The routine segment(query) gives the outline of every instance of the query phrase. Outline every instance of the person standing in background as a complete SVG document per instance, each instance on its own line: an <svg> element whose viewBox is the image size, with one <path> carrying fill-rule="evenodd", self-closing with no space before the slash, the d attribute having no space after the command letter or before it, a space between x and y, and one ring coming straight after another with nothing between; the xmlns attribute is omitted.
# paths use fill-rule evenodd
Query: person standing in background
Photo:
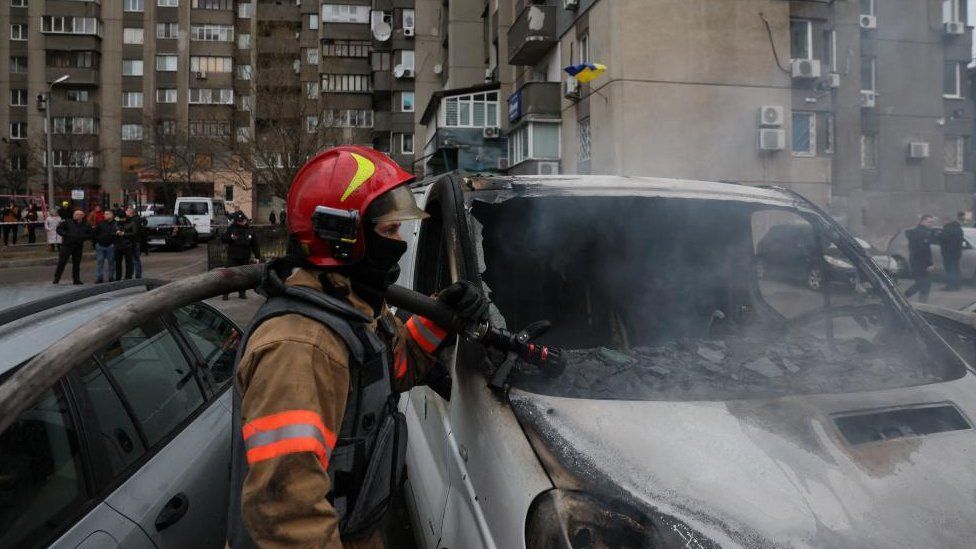
<svg viewBox="0 0 976 549"><path fill-rule="evenodd" d="M39 220L39 215L36 207L32 202L28 205L23 217L25 224L28 243L32 244L36 243L36 226Z"/></svg>
<svg viewBox="0 0 976 549"><path fill-rule="evenodd" d="M122 216L116 218L118 229L116 233L118 237L115 242L115 280L123 280L123 262L125 267L124 278L131 279L133 275L133 256L132 252L133 248L136 244L135 240L137 233L135 228L134 221L126 216L126 211L122 211Z"/></svg>
<svg viewBox="0 0 976 549"><path fill-rule="evenodd" d="M60 251L62 239L60 235L57 233L57 229L62 221L62 217L59 214L58 210L52 209L48 209L48 215L44 222L44 225L46 233L46 238L50 251Z"/></svg>
<svg viewBox="0 0 976 549"><path fill-rule="evenodd" d="M111 211L104 212L104 220L97 225L94 236L96 255L96 283L102 283L105 279L106 270L110 282L115 280L115 270L114 245L118 238L118 226Z"/></svg>
<svg viewBox="0 0 976 549"><path fill-rule="evenodd" d="M146 220L136 212L135 208L130 206L126 210L126 217L133 221L133 227L134 235L132 239L133 245L131 253L134 270L134 275L136 279L142 279L142 268L141 257L146 239L146 230L145 232Z"/></svg>
<svg viewBox="0 0 976 549"><path fill-rule="evenodd" d="M922 216L916 227L905 231L909 246L909 263L915 283L904 292L907 299L918 292L920 303L927 303L931 286L931 273L933 269L931 246L937 241L933 229L937 219L933 216L927 214Z"/></svg>
<svg viewBox="0 0 976 549"><path fill-rule="evenodd" d="M93 229L96 229L101 222L105 220L105 215L100 205L95 205L92 211L88 214L87 219L88 223L92 226Z"/></svg>
<svg viewBox="0 0 976 549"><path fill-rule="evenodd" d="M277 219L276 215L274 211L270 211L272 212L269 215L269 221L271 225L276 225L277 223Z"/></svg>
<svg viewBox="0 0 976 549"><path fill-rule="evenodd" d="M962 224L965 220L965 212L957 212L955 220L950 221L945 224L939 236L939 240L944 268L946 285L944 291L954 291L960 289L960 263L964 241Z"/></svg>
<svg viewBox="0 0 976 549"><path fill-rule="evenodd" d="M279 219L281 225L286 225L287 211L285 207L283 207L280 212Z"/></svg>
<svg viewBox="0 0 976 549"><path fill-rule="evenodd" d="M19 209L11 200L6 208L0 209L0 222L3 222L2 229L3 241L4 245L16 245L17 241L20 217Z"/></svg>
<svg viewBox="0 0 976 549"><path fill-rule="evenodd" d="M83 283L80 278L80 267L84 243L93 238L93 229L86 221L84 212L79 209L74 212L72 218L61 222L56 229L58 235L64 239L60 251L59 258L54 277L53 283L58 285L69 257L72 262L72 276L74 285L79 285Z"/></svg>
<svg viewBox="0 0 976 549"><path fill-rule="evenodd" d="M242 212L238 211L233 214L233 221L221 237L223 242L227 245L228 266L239 266L251 263L251 254L259 263L261 259L260 250L257 238L249 223L247 216ZM246 290L240 290L238 294L240 299L247 299ZM222 300L229 300L229 294L223 294Z"/></svg>

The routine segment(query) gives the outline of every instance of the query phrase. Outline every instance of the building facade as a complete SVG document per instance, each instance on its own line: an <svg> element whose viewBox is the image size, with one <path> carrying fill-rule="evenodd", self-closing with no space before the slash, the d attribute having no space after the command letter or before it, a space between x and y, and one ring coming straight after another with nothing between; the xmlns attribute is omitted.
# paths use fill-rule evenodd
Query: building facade
<svg viewBox="0 0 976 549"><path fill-rule="evenodd" d="M414 168L414 33L416 17L413 0L119 0L11 0L0 5L0 124L4 139L0 151L8 181L0 181L0 188L16 191L10 172L31 173L30 187L35 194L44 188L45 107L49 105L54 130L52 146L58 202L76 188L103 202L165 201L179 194L216 195L262 219L280 207L287 188L266 175L282 166L293 170L321 148L345 142L377 146L409 170ZM270 146L279 146L274 158L249 158ZM51 88L50 101L40 101ZM277 179L289 181L288 170ZM51 87L62 76L69 78Z"/></svg>
<svg viewBox="0 0 976 549"><path fill-rule="evenodd" d="M450 157L451 151L477 151L493 138L493 130L485 131L485 142L440 140L451 90L485 84L497 84L502 115L499 121L506 151L494 167L512 174L578 173L658 176L786 186L815 201L856 232L880 243L927 211L941 216L972 208L974 187L972 148L973 106L965 70L971 56L972 27L967 25L966 2L959 0L870 0L826 2L769 0L654 0L448 0L437 22L421 11L417 57L437 59L441 78L418 71L418 102L428 108L416 118L426 133L430 159ZM608 71L589 84L578 84L561 69L582 62L605 63ZM437 34L463 28L465 42L477 33L481 45L455 44L455 32L438 41ZM480 171L489 167L482 153L474 166L459 166ZM450 164L425 160L429 174ZM464 76L455 76L455 65L464 67Z"/></svg>

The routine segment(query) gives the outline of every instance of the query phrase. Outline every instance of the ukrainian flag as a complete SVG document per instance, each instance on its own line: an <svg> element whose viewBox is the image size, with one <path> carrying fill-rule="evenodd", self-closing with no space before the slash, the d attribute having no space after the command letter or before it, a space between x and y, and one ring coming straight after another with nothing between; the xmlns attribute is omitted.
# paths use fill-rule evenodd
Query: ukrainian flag
<svg viewBox="0 0 976 549"><path fill-rule="evenodd" d="M599 77L607 68L605 65L597 63L583 63L564 67L564 71L581 83L587 83Z"/></svg>

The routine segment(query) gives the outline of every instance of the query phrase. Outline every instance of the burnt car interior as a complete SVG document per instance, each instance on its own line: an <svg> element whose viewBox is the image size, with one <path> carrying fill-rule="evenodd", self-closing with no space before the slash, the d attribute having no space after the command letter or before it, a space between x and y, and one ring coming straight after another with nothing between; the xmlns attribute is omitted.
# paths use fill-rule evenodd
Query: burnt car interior
<svg viewBox="0 0 976 549"><path fill-rule="evenodd" d="M512 377L515 386L546 394L582 398L637 399L732 399L806 393L843 392L925 384L962 376L964 366L885 294L857 251L831 240L826 226L788 209L735 200L620 196L540 196L471 202L472 232L484 285L495 307L496 320L515 330L540 319L551 321L552 329L539 342L565 349L566 372L555 379L524 367ZM770 228L785 223L807 224L817 233L818 247L797 255L797 261L822 264L829 277L825 248L837 245L863 282L858 289L826 283L817 289L789 281L756 276L756 245Z"/></svg>

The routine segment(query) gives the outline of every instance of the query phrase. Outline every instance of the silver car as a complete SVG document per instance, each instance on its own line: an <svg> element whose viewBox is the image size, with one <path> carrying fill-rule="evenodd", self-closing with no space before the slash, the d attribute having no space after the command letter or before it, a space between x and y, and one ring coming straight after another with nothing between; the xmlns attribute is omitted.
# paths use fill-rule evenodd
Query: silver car
<svg viewBox="0 0 976 549"><path fill-rule="evenodd" d="M35 404L0 435L0 547L104 548L223 547L230 467L230 379L241 330L219 312L205 303L196 303L164 313L113 341L91 341L91 356L51 388L39 393ZM5 379L33 356L85 324L99 321L99 315L142 297L148 289L135 280L94 287L8 287L0 289L0 379Z"/></svg>
<svg viewBox="0 0 976 549"><path fill-rule="evenodd" d="M976 278L976 250L973 245L976 240L976 227L962 227L964 239L960 265L960 274L963 279L968 280ZM898 263L898 276L905 277L910 276L908 245L907 237L904 230L899 232L890 239L886 253ZM932 247L933 273L939 276L944 275L944 267L941 254L941 249L938 243L934 243Z"/></svg>
<svg viewBox="0 0 976 549"><path fill-rule="evenodd" d="M401 404L409 423L406 499L420 547L506 548L781 547L971 547L976 531L976 472L971 463L976 439L976 374L908 304L860 243L823 212L799 196L781 189L632 177L576 176L471 177L449 174L416 186L430 218L414 225L415 247L401 264L402 282L427 295L458 278L480 283L492 300L492 324L516 332L543 319L553 326L537 342L562 349L564 369L541 369L466 340L444 350L440 359L451 375L447 382L411 390ZM756 245L773 226L806 223L821 246L836 246L839 257L857 271L864 292L846 292L826 283L816 288L756 276ZM795 258L802 264L826 260L817 247Z"/></svg>

